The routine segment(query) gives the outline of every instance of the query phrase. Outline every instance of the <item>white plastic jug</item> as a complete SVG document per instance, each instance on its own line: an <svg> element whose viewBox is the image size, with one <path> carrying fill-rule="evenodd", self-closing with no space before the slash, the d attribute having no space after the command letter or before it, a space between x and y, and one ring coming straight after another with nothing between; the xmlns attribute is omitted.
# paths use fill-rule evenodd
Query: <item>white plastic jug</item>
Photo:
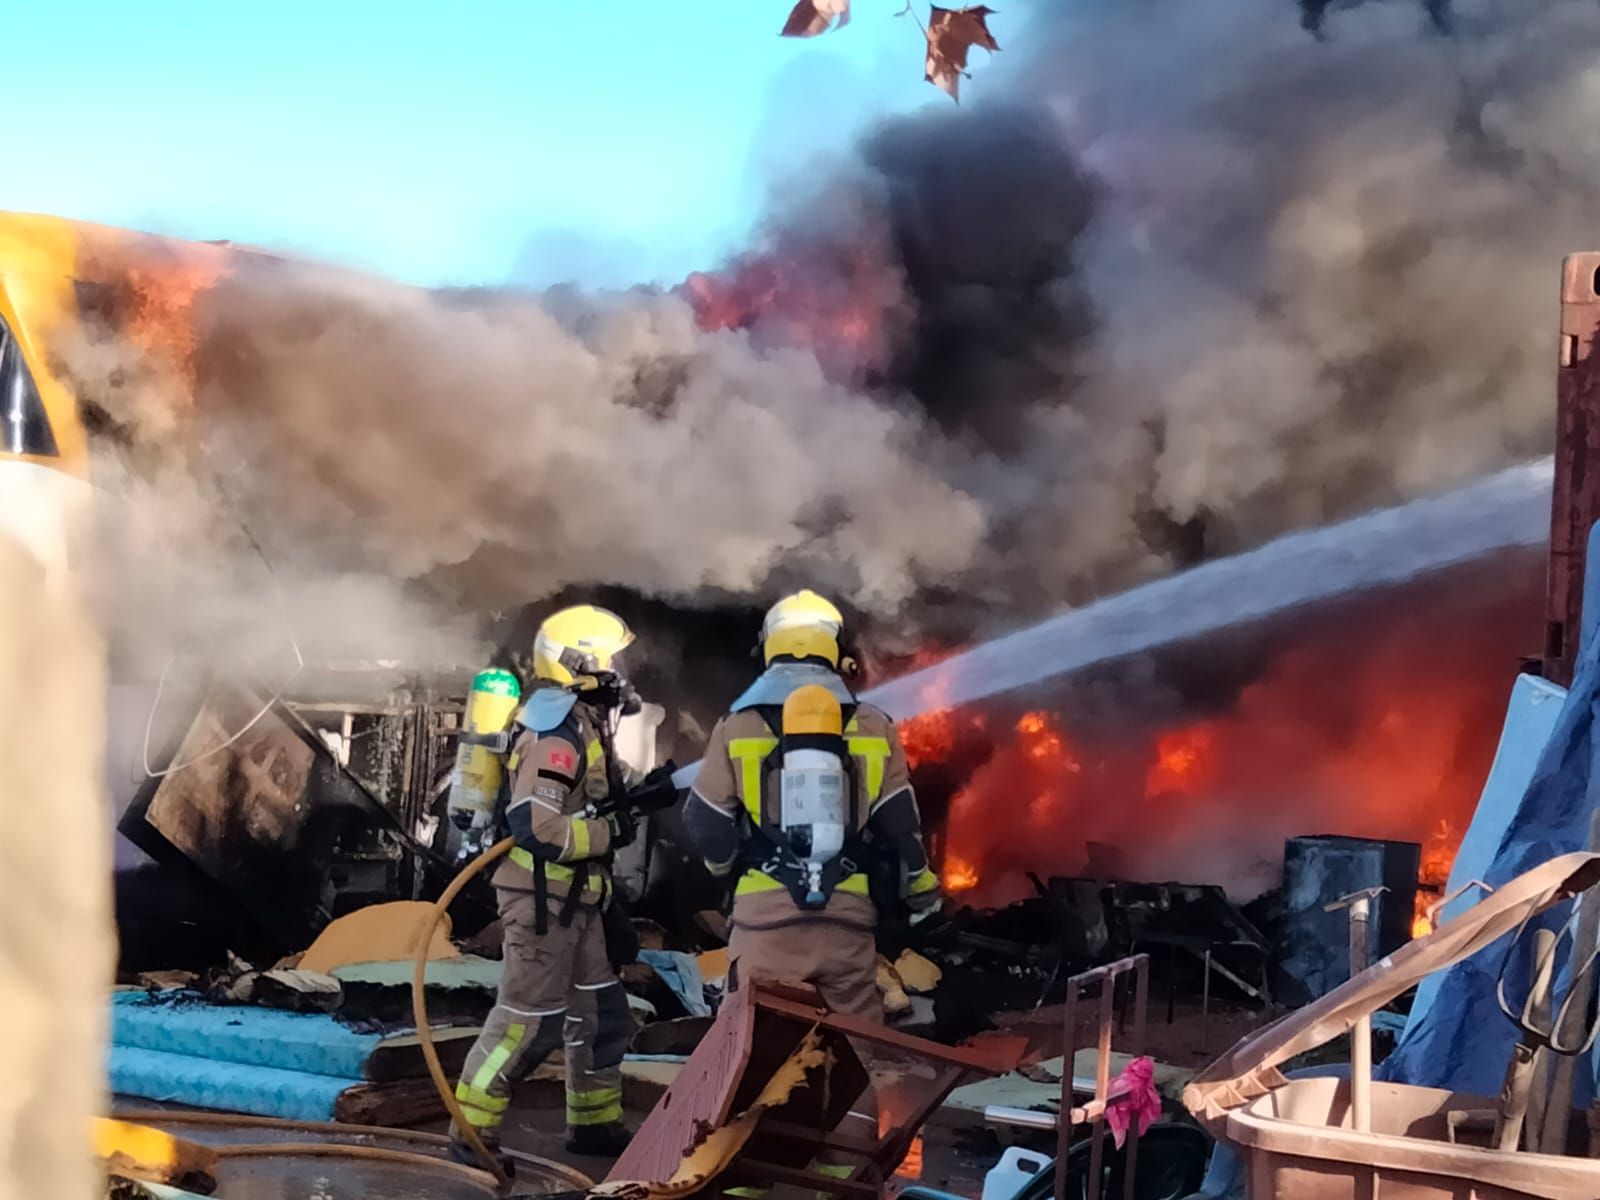
<svg viewBox="0 0 1600 1200"><path fill-rule="evenodd" d="M1010 1200L1021 1190L1024 1185L1041 1171L1049 1167L1052 1161L1048 1156L1013 1145L1007 1149L998 1163L985 1174L981 1200Z"/></svg>

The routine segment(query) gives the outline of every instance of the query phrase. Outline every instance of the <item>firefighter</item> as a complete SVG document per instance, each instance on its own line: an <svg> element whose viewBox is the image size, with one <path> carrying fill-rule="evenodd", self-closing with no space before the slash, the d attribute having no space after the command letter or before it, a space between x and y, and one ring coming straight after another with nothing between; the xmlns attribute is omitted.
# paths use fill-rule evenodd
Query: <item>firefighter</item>
<svg viewBox="0 0 1600 1200"><path fill-rule="evenodd" d="M467 1060L455 1094L467 1120L496 1154L513 1083L528 1077L556 1046L565 1044L567 1149L578 1154L615 1156L625 1147L620 1066L632 1029L628 1005L607 947L605 914L612 901L611 855L634 838L635 822L627 807L606 803L632 775L611 753L611 732L623 711L638 702L617 669L617 656L634 638L623 620L600 607L577 606L553 614L537 631L533 653L534 686L517 718L507 770L511 780L502 823L518 843L493 875L504 932L504 972L495 1006ZM462 1162L476 1162L469 1147L455 1134L451 1150ZM591 815L601 807L615 809L603 817Z"/></svg>
<svg viewBox="0 0 1600 1200"><path fill-rule="evenodd" d="M928 864L905 754L893 724L883 712L857 700L843 678L856 667L840 646L844 620L836 606L809 590L780 599L766 614L759 647L766 669L713 729L684 816L691 837L714 876L736 875L731 919L729 988L755 976L812 983L834 1011L882 1020L882 999L876 984L875 911L864 863L868 854L889 851L899 860L900 895L917 921L939 907L938 881Z"/></svg>

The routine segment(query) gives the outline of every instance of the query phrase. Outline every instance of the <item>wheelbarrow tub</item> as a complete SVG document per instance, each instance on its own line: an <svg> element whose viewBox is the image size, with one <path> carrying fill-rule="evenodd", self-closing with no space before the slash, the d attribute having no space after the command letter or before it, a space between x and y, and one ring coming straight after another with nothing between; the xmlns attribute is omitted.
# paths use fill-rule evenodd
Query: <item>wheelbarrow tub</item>
<svg viewBox="0 0 1600 1200"><path fill-rule="evenodd" d="M1449 1112L1495 1110L1494 1100L1418 1086L1371 1082L1371 1130L1356 1132L1349 1111L1349 1082L1328 1077L1291 1079L1278 1068L1342 1035L1426 976L1479 953L1499 954L1497 943L1534 916L1600 883L1600 854L1579 853L1558 857L1508 882L1425 937L1418 938L1312 1004L1243 1039L1185 1086L1184 1105L1209 1132L1234 1146L1242 1161L1250 1200L1600 1200L1600 1162L1456 1144L1449 1139Z"/></svg>
<svg viewBox="0 0 1600 1200"><path fill-rule="evenodd" d="M1600 1160L1526 1153L1506 1153L1450 1141L1446 1114L1453 1111L1494 1109L1494 1099L1402 1084L1372 1083L1372 1132L1356 1132L1351 1126L1348 1080L1330 1078L1294 1079L1227 1115L1225 1136L1241 1156L1250 1200L1368 1200L1590 1200L1600 1197Z"/></svg>

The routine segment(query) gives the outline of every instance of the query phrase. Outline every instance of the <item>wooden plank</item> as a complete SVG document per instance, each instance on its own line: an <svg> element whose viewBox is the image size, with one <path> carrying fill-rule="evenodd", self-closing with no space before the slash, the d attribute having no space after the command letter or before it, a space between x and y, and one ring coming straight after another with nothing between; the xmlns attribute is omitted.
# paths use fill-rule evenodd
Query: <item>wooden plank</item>
<svg viewBox="0 0 1600 1200"><path fill-rule="evenodd" d="M431 1078L390 1083L357 1085L342 1092L335 1102L335 1121L354 1125L400 1127L425 1123L448 1115Z"/></svg>
<svg viewBox="0 0 1600 1200"><path fill-rule="evenodd" d="M428 1072L419 1041L413 1034L383 1040L364 1063L363 1075L368 1082L383 1084L426 1077ZM433 1031L433 1040L447 1075L453 1078L461 1071L467 1056L480 1031L474 1028L452 1028Z"/></svg>
<svg viewBox="0 0 1600 1200"><path fill-rule="evenodd" d="M732 1099L749 1063L753 1034L754 1010L750 989L741 989L726 997L713 1025L607 1175L607 1180L659 1182L671 1179L682 1160L700 1139L702 1127L721 1127L732 1115Z"/></svg>
<svg viewBox="0 0 1600 1200"><path fill-rule="evenodd" d="M984 1050L948 1046L906 1034L865 1018L831 1012L819 1003L803 1002L793 997L793 988L780 990L763 981L753 988L761 1008L799 1019L804 1019L852 1037L901 1050L918 1057L989 1074L1003 1074L1015 1068L1016 1056L1012 1049Z"/></svg>

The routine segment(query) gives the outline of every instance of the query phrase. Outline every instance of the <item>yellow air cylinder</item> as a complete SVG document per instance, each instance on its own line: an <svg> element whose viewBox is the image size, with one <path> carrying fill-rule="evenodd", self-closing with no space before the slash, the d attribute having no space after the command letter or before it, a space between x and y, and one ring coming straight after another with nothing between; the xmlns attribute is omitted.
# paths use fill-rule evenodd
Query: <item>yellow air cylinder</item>
<svg viewBox="0 0 1600 1200"><path fill-rule="evenodd" d="M806 908L822 908L828 901L822 885L822 874L828 863L839 854L849 833L847 822L846 744L842 736L842 710L839 700L822 686L809 685L796 688L785 700L782 711L782 730L785 742L780 783L780 825L796 857L804 863L809 889L800 901ZM788 739L810 739L792 745Z"/></svg>
<svg viewBox="0 0 1600 1200"><path fill-rule="evenodd" d="M491 825L504 770L503 757L489 746L472 744L464 739L458 748L448 801L448 810L452 823L464 831L486 829ZM476 734L492 734L505 731L520 700L520 687L515 676L505 670L491 669L480 672L474 679L465 703L464 732Z"/></svg>
<svg viewBox="0 0 1600 1200"><path fill-rule="evenodd" d="M782 709L782 729L785 734L816 734L840 736L843 731L841 704L828 689L819 685L809 684L794 689L786 699Z"/></svg>

